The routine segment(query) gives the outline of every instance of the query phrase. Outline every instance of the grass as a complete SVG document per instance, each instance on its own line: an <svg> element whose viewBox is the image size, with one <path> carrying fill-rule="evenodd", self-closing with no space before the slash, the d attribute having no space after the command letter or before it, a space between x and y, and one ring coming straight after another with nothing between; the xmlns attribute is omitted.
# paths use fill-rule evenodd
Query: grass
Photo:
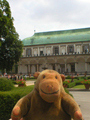
<svg viewBox="0 0 90 120"><path fill-rule="evenodd" d="M84 89L85 89L85 86L83 85L77 85L72 88Z"/></svg>
<svg viewBox="0 0 90 120"><path fill-rule="evenodd" d="M20 93L22 97L24 95L25 95L29 93L33 90L34 86L35 85L30 85L32 86L20 87L16 87L10 91L6 91L4 92L0 91L0 93L7 94L16 94Z"/></svg>

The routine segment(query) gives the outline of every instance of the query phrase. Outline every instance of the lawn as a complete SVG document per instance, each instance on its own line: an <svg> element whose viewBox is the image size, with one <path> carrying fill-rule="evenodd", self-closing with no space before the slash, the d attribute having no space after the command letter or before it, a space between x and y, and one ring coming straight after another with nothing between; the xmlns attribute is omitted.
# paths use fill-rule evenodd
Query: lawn
<svg viewBox="0 0 90 120"><path fill-rule="evenodd" d="M85 89L85 86L83 85L77 85L72 88L84 89Z"/></svg>

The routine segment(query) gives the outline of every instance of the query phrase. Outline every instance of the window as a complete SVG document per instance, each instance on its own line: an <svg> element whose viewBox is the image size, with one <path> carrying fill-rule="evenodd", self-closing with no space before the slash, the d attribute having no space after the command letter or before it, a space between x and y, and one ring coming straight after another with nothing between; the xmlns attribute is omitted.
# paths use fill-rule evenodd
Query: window
<svg viewBox="0 0 90 120"><path fill-rule="evenodd" d="M71 72L75 72L75 64L71 64Z"/></svg>
<svg viewBox="0 0 90 120"><path fill-rule="evenodd" d="M73 45L69 45L68 48L68 53L73 53L74 51L74 46Z"/></svg>
<svg viewBox="0 0 90 120"><path fill-rule="evenodd" d="M53 47L53 53L55 54L59 54L59 47L57 46L58 47Z"/></svg>
<svg viewBox="0 0 90 120"><path fill-rule="evenodd" d="M26 52L26 56L30 56L31 54L31 48L27 48Z"/></svg>
<svg viewBox="0 0 90 120"><path fill-rule="evenodd" d="M87 53L88 51L89 53L89 45L84 45L83 48L83 52Z"/></svg>
<svg viewBox="0 0 90 120"><path fill-rule="evenodd" d="M40 55L43 55L43 51L40 51Z"/></svg>

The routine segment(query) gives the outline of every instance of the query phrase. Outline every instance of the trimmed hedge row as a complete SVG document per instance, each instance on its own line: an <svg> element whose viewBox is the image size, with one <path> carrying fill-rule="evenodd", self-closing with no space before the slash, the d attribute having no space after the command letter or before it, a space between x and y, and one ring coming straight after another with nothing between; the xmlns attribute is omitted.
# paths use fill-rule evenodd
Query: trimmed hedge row
<svg viewBox="0 0 90 120"><path fill-rule="evenodd" d="M11 113L12 110L17 101L21 98L27 94L31 92L34 87L33 85L31 86L24 87L14 88L13 90L5 92L0 92L0 120L6 120L10 119Z"/></svg>
<svg viewBox="0 0 90 120"><path fill-rule="evenodd" d="M71 88L77 85L82 85L81 81L84 81L84 79L80 79L82 80L79 80L72 82L68 84L68 88Z"/></svg>
<svg viewBox="0 0 90 120"><path fill-rule="evenodd" d="M20 94L15 94L17 95L13 94L14 95L6 94L0 94L0 120L9 120L10 118L12 109L15 104L20 98Z"/></svg>

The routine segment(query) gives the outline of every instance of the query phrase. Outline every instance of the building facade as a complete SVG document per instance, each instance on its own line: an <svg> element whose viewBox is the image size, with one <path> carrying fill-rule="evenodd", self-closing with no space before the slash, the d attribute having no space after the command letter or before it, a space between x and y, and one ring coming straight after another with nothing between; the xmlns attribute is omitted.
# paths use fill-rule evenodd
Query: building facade
<svg viewBox="0 0 90 120"><path fill-rule="evenodd" d="M47 68L48 69L52 69L58 71L59 73L63 73L67 74L72 73L78 74L76 73L83 74L86 72L88 73L86 74L90 74L90 28L84 28L82 29L77 29L69 30L57 31L45 32L33 33L35 34L31 37L27 38L23 40L23 44L24 44L22 56L18 64L18 73L27 74L33 74L37 71L41 71Z"/></svg>

